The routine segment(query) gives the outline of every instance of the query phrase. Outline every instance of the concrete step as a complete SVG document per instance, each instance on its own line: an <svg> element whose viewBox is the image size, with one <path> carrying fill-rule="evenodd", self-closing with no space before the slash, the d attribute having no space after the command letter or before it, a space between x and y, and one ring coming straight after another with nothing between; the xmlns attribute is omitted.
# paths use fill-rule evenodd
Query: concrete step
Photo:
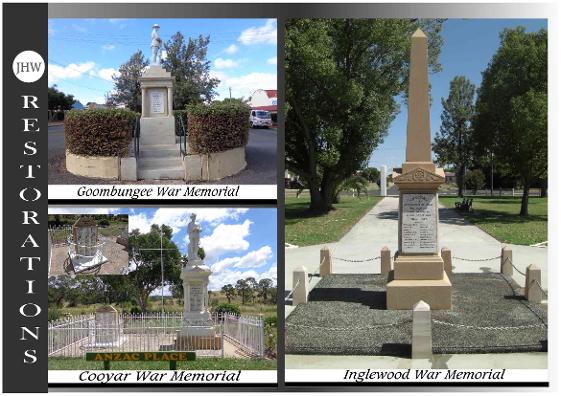
<svg viewBox="0 0 561 396"><path fill-rule="evenodd" d="M174 156L172 157L140 157L138 161L139 165L148 168L153 167L151 168L166 167L166 168L173 167L182 167L182 162L179 156Z"/></svg>
<svg viewBox="0 0 561 396"><path fill-rule="evenodd" d="M151 166L147 167L145 164L139 164L137 171L139 179L178 179L180 180L184 179L184 171L182 166L159 167L155 167Z"/></svg>
<svg viewBox="0 0 561 396"><path fill-rule="evenodd" d="M180 148L178 144L159 144L157 145L147 145L141 146L140 151L140 158L170 157L180 157Z"/></svg>

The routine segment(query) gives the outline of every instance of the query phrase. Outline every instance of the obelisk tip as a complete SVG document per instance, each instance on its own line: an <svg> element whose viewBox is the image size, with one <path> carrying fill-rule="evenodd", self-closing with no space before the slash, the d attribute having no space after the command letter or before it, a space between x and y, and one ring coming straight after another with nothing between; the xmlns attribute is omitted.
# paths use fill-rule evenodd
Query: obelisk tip
<svg viewBox="0 0 561 396"><path fill-rule="evenodd" d="M424 32L419 28L413 33L412 38L426 38L426 36Z"/></svg>

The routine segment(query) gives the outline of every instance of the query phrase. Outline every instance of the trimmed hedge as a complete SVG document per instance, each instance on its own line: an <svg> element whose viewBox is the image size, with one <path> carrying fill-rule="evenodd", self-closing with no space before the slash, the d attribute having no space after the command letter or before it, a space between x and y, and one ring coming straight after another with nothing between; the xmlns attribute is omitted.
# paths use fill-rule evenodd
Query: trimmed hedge
<svg viewBox="0 0 561 396"><path fill-rule="evenodd" d="M249 121L250 107L246 104L238 100L225 100L221 102L212 102L210 105L200 104L187 105L188 122L188 141L190 149L194 152L203 154L223 151L239 147L245 146L248 141Z"/></svg>
<svg viewBox="0 0 561 396"><path fill-rule="evenodd" d="M137 114L133 111L122 109L91 109L87 110L73 110L68 112L64 124L66 147L73 154L89 156L122 156L127 155L132 137L134 124Z"/></svg>

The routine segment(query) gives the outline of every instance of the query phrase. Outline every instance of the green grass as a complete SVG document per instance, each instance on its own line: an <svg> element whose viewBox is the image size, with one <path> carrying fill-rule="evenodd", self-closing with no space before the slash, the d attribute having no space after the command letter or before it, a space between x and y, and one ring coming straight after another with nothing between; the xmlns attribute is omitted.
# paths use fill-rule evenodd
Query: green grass
<svg viewBox="0 0 561 396"><path fill-rule="evenodd" d="M383 198L376 196L362 197L341 196L340 203L334 205L335 209L326 214L318 216L309 214L308 209L310 199L307 194L302 194L300 198L289 196L285 196L285 242L299 246L306 246L337 241L351 229L355 223Z"/></svg>
<svg viewBox="0 0 561 396"><path fill-rule="evenodd" d="M542 242L547 241L547 198L530 197L529 202L529 215L525 217L519 216L521 202L521 198L503 197L468 197L473 199L473 212L465 215L466 219L494 237L502 242L523 245L530 245ZM440 197L440 201L447 207L453 208L455 202L461 201L461 198L455 197Z"/></svg>
<svg viewBox="0 0 561 396"><path fill-rule="evenodd" d="M208 358L199 358L194 361L182 362L177 363L177 370L272 370L276 369L276 360L262 359L219 358ZM49 357L48 362L48 370L99 370L103 369L103 362L86 361L85 358L55 357ZM169 370L169 362L150 362L143 361L139 362L111 362L111 370Z"/></svg>

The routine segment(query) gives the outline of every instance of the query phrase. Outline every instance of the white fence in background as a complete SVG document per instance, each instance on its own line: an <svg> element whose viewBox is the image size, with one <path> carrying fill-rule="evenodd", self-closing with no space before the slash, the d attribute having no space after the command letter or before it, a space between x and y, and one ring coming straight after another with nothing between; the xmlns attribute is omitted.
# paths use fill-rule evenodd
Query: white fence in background
<svg viewBox="0 0 561 396"><path fill-rule="evenodd" d="M48 329L48 356L81 357L87 352L105 352L128 351L140 352L174 350L178 332L182 329L183 313L149 313L147 314L119 314L114 322L108 323L106 319L102 322L96 321L96 314L71 316L49 322ZM225 340L246 355L263 357L264 353L264 324L262 318L256 317L224 314L220 317L213 315L215 337L181 336L181 345L190 345L189 350L195 350L199 357L209 356L216 357L224 357Z"/></svg>

